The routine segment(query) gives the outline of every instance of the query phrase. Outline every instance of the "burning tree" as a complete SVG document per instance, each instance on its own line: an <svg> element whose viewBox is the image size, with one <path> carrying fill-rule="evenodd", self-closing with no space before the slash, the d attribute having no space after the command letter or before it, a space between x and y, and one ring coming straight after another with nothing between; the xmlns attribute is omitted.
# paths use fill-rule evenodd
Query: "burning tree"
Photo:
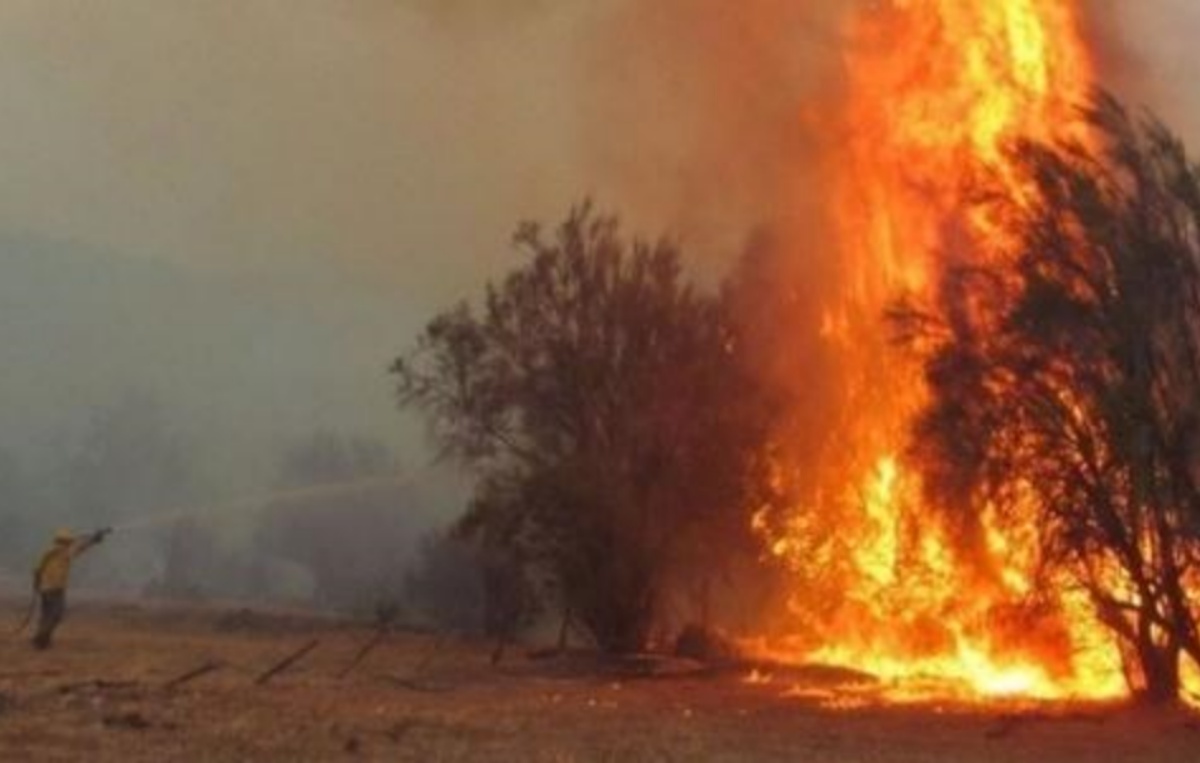
<svg viewBox="0 0 1200 763"><path fill-rule="evenodd" d="M773 410L748 369L738 334L722 299L695 291L682 276L680 251L670 242L626 241L617 222L586 204L575 209L551 237L535 224L521 225L514 241L530 260L500 284L489 286L481 315L465 304L438 316L427 326L415 351L394 364L401 404L423 410L441 444L476 470L479 484L461 530L484 541L485 554L504 553L536 578L549 578L570 615L587 627L602 647L616 651L644 649L660 614L667 580L677 574L711 575L738 551L755 547L747 512L756 502Z"/></svg>
<svg viewBox="0 0 1200 763"><path fill-rule="evenodd" d="M978 213L1010 233L993 240L991 248L944 272L937 297L936 320L907 311L900 324L935 346L925 368L931 399L915 427L915 448L930 499L938 505L970 508L960 522L982 528L986 511L1011 527L1034 524L1043 578L1084 590L1099 619L1118 637L1131 689L1150 701L1173 701L1181 691L1180 664L1185 653L1200 664L1200 480L1200 175L1177 140L1157 121L1132 117L1111 98L1101 96L1087 113L1087 137L1071 142L1025 142L1015 148L1005 171L1017 176L985 180Z"/></svg>

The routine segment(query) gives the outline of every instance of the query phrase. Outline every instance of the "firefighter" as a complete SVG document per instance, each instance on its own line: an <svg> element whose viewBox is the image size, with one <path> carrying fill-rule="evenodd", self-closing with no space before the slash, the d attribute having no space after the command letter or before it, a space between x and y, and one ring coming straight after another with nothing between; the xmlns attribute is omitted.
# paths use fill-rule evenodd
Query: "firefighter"
<svg viewBox="0 0 1200 763"><path fill-rule="evenodd" d="M76 538L69 530L60 530L55 535L51 546L43 555L33 574L33 584L35 595L40 601L40 616L37 629L32 642L36 649L46 649L51 646L53 634L65 614L66 590L73 560L104 540L112 529L101 529L92 534Z"/></svg>

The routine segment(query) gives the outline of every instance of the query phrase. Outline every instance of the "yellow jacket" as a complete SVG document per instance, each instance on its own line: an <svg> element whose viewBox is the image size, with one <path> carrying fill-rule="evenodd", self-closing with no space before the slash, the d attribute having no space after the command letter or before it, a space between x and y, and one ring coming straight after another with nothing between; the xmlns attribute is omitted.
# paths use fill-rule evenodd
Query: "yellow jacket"
<svg viewBox="0 0 1200 763"><path fill-rule="evenodd" d="M80 539L60 533L55 538L51 546L43 555L34 572L34 587L40 593L65 590L69 580L71 564L74 559L94 545L94 539L89 537Z"/></svg>

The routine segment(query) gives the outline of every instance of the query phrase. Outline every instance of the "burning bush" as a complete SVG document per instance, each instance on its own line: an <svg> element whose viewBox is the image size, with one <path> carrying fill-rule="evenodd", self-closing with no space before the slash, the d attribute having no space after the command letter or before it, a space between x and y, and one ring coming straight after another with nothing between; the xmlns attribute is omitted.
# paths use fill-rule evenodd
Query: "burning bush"
<svg viewBox="0 0 1200 763"><path fill-rule="evenodd" d="M916 446L930 499L939 505L970 508L959 524L980 530L991 522L1013 533L1036 527L1037 546L1047 590L1082 588L1099 618L1118 637L1131 689L1152 701L1172 701L1180 694L1180 659L1185 653L1200 663L1200 470L1200 177L1178 140L1154 120L1133 118L1112 99L1100 96L1088 114L1087 136L1073 142L1020 144L1009 165L1019 178L987 181L980 212L1009 233L943 276L934 318L907 313L903 324L936 346L925 367L932 400L916 426Z"/></svg>
<svg viewBox="0 0 1200 763"><path fill-rule="evenodd" d="M490 547L505 548L537 577L550 576L566 608L609 650L643 650L660 611L666 580L682 568L716 571L738 550L754 547L747 509L753 506L773 411L747 368L745 354L723 299L697 292L682 276L679 249L666 241L653 244L622 239L617 221L584 205L576 208L551 238L533 223L520 226L514 241L531 259L500 284L489 287L481 315L464 304L433 319L413 352L395 363L400 402L423 410L443 447L476 470L479 485L462 527Z"/></svg>

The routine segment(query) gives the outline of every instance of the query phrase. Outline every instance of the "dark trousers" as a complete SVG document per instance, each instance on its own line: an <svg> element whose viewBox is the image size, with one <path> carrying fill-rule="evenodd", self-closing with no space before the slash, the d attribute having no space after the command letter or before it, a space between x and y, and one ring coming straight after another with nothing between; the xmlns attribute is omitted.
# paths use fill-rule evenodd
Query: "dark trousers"
<svg viewBox="0 0 1200 763"><path fill-rule="evenodd" d="M48 649L51 645L54 632L62 620L65 613L65 590L53 590L40 593L40 616L36 633L33 639L33 645L39 649Z"/></svg>

